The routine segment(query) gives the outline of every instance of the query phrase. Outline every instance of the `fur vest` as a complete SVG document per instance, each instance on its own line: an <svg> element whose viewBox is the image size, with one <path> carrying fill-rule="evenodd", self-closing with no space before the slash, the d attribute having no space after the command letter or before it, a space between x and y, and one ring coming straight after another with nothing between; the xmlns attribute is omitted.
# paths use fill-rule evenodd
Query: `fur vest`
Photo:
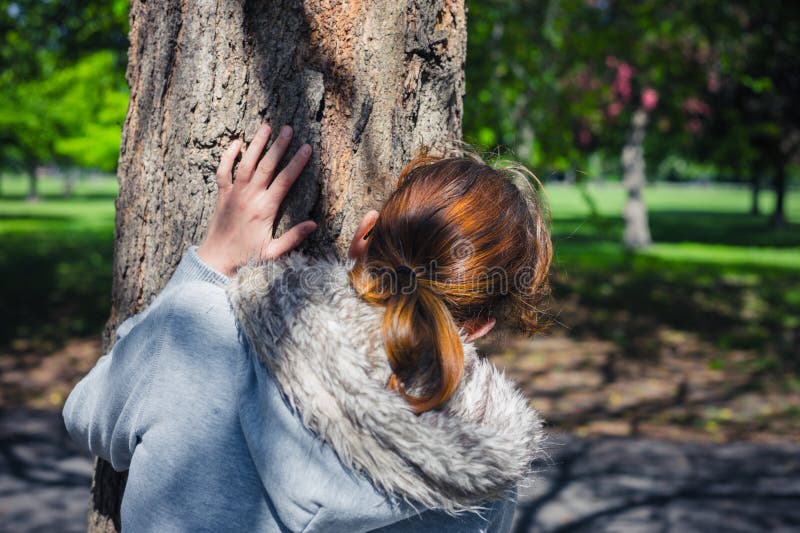
<svg viewBox="0 0 800 533"><path fill-rule="evenodd" d="M472 343L464 343L464 371L460 385L441 408L416 416L400 394L386 387L391 371L382 342L380 328L383 308L373 306L358 298L347 277L349 265L334 259L313 259L296 252L275 261L243 267L228 288L228 296L250 349L268 369L291 406L298 412L304 424L335 451L342 463L368 477L377 488L389 496L454 513L479 510L486 501L507 497L529 473L532 460L542 455L542 422L516 387L486 359L479 357Z"/></svg>

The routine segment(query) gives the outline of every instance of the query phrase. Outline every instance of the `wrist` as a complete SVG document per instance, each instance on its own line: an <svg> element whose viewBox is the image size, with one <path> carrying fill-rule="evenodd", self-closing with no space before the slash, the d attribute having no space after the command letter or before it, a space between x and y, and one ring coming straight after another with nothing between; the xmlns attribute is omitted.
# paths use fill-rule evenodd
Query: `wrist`
<svg viewBox="0 0 800 533"><path fill-rule="evenodd" d="M235 273L236 269L234 264L224 258L224 255L216 251L205 242L197 248L197 255L201 261L211 268L228 277L232 277Z"/></svg>

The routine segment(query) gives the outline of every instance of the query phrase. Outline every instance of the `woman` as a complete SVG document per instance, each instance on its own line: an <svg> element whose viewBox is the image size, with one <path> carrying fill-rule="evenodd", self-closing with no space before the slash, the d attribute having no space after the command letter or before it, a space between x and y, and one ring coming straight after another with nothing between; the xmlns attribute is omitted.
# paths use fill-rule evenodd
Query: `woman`
<svg viewBox="0 0 800 533"><path fill-rule="evenodd" d="M487 361L478 357L471 342L488 332L499 318L533 330L550 260L550 243L540 210L511 183L511 175L466 158L422 158L407 166L381 212L368 212L354 235L348 262L289 254L316 225L307 220L272 240L272 226L282 200L308 160L311 150L305 144L278 175L274 172L292 136L286 126L261 159L271 130L261 127L231 176L242 143L235 141L223 156L218 171L219 200L204 243L188 250L165 289L145 311L120 325L114 347L74 389L63 410L69 434L118 470L130 470L120 513L123 531L508 531L513 513L516 488L540 451L541 423L522 395Z"/></svg>

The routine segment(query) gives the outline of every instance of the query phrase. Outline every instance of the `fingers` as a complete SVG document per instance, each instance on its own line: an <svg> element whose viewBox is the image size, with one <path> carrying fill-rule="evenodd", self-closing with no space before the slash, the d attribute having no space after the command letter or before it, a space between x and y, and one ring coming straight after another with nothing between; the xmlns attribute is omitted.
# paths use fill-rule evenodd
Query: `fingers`
<svg viewBox="0 0 800 533"><path fill-rule="evenodd" d="M347 255L352 259L357 259L363 256L369 246L369 242L366 237L367 233L371 230L379 217L379 213L375 210L371 210L365 214L356 230Z"/></svg>
<svg viewBox="0 0 800 533"><path fill-rule="evenodd" d="M308 235L316 229L317 225L315 222L309 220L300 223L294 226L287 231L279 238L271 241L264 253L263 259L267 260L276 258L281 256L297 247Z"/></svg>
<svg viewBox="0 0 800 533"><path fill-rule="evenodd" d="M311 152L311 147L306 144L300 148L289 163L279 174L267 190L271 203L278 205L282 203L289 190L300 174L310 158Z"/></svg>
<svg viewBox="0 0 800 533"><path fill-rule="evenodd" d="M268 125L264 124L258 130L247 149L237 169L236 176L236 184L246 185L250 181L257 164L271 133L271 129Z"/></svg>
<svg viewBox="0 0 800 533"><path fill-rule="evenodd" d="M242 144L242 141L237 139L232 142L224 152L216 173L218 191L223 191L229 189L232 185L232 169L237 156L240 152Z"/></svg>
<svg viewBox="0 0 800 533"><path fill-rule="evenodd" d="M291 126L284 125L279 134L259 163L252 180L253 187L262 189L267 187L273 176L275 171L287 148L291 140L293 132Z"/></svg>

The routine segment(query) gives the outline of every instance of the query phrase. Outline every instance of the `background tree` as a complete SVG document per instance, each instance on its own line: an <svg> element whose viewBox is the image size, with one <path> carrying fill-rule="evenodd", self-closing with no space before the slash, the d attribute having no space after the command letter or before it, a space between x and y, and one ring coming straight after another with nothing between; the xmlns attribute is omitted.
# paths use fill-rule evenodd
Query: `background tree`
<svg viewBox="0 0 800 533"><path fill-rule="evenodd" d="M36 169L40 164L92 167L111 172L115 168L119 147L119 131L127 105L127 92L121 67L125 60L128 0L109 2L82 0L74 2L42 2L34 0L0 0L0 167L17 169L27 173L30 181L29 198L37 197Z"/></svg>
<svg viewBox="0 0 800 533"><path fill-rule="evenodd" d="M785 202L789 168L800 160L800 111L795 103L800 92L800 5L796 2L779 0L770 4L770 9L764 9L763 4L751 1L735 3L731 6L723 6L715 15L713 42L717 57L714 71L720 80L719 101L709 126L713 132L708 143L722 148L710 152L749 170L753 183L754 197L758 194L761 174L771 175L776 196L775 208L769 220L774 227L785 226ZM732 157L731 151L745 156Z"/></svg>
<svg viewBox="0 0 800 533"><path fill-rule="evenodd" d="M236 2L168 2L132 2L130 14L130 44L127 77L131 90L131 101L124 127L118 170L120 188L117 204L112 314L106 332L106 348L118 323L146 306L165 284L187 246L202 239L215 199L215 169L221 152L235 137L249 139L262 120L277 126L287 122L295 128L294 147L307 140L314 148L314 156L288 198L280 232L285 226L310 217L321 224L310 243L311 251L343 250L362 212L379 205L389 191L399 170L414 154L418 147L460 138L466 33L464 4L460 0L416 1L379 0L367 4L329 0ZM97 461L90 520L92 531L116 528L124 477L114 472L106 462Z"/></svg>
<svg viewBox="0 0 800 533"><path fill-rule="evenodd" d="M705 2L653 0L626 2L615 0L492 0L471 2L470 67L467 72L465 136L483 147L506 146L545 177L550 175L574 177L580 186L583 177L616 179L626 167L620 156L633 137L635 116L642 107L645 90L656 96L658 105L649 111L641 141L649 179L695 179L751 182L756 195L763 175L773 175L777 199L772 221L779 225L783 219L783 200L792 167L797 165L799 140L796 95L800 93L800 34L797 2L778 1L765 10L760 2ZM647 217L636 217L645 225Z"/></svg>
<svg viewBox="0 0 800 533"><path fill-rule="evenodd" d="M694 62L684 59L698 44L692 40L694 25L687 23L681 7L662 2L627 3L617 2L588 2L581 0L547 1L529 0L513 3L498 1L473 5L473 19L482 18L483 31L475 30L471 46L491 51L471 63L476 65L468 74L468 107L477 107L491 98L492 109L467 117L466 131L481 144L492 144L497 141L510 146L528 163L546 171L581 177L589 173L590 157L613 159L612 173L641 168L641 179L626 178L630 201L625 211L628 228L625 235L637 235L642 238L625 240L631 248L642 247L649 242L646 211L642 198L647 118L675 115L675 97L692 90L698 80ZM642 154L640 163L632 165L624 161L623 146L628 154ZM673 95L670 100L656 107L661 92ZM642 110L647 115L644 120L635 120ZM642 144L636 148L631 141Z"/></svg>
<svg viewBox="0 0 800 533"><path fill-rule="evenodd" d="M29 199L37 198L36 168L43 163L57 163L98 169L109 172L115 170L119 147L119 132L127 107L128 95L123 85L124 81L114 69L114 57L111 51L100 51L84 57L72 65L60 69L44 77L19 83L5 89L0 104L0 136L4 141L0 154L7 165L24 169L30 180Z"/></svg>

